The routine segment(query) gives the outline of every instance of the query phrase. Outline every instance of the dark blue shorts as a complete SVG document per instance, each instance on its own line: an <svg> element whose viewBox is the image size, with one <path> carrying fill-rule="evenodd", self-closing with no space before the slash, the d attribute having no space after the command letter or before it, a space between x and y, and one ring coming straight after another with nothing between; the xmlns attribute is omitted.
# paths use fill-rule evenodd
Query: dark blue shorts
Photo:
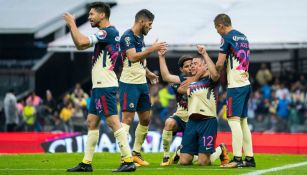
<svg viewBox="0 0 307 175"><path fill-rule="evenodd" d="M122 112L123 111L132 111L130 112L137 111L147 111L151 110L151 104L150 100L149 89L148 84L129 84L127 83L119 82L120 102Z"/></svg>
<svg viewBox="0 0 307 175"><path fill-rule="evenodd" d="M252 86L249 85L245 86L237 88L228 88L227 91L227 117L235 116L243 118L247 117L248 103L249 98L251 93L251 87Z"/></svg>
<svg viewBox="0 0 307 175"><path fill-rule="evenodd" d="M96 88L92 89L92 95L90 100L90 104L89 113L99 116L100 118L118 114L116 98L116 94L118 89L117 87L110 87L106 88Z"/></svg>
<svg viewBox="0 0 307 175"><path fill-rule="evenodd" d="M181 153L187 153L192 155L196 155L199 153L211 154L215 152L215 144L217 132L217 129L218 125L216 117L212 118L210 118L202 120L195 120L191 119L187 122L185 131L183 136L182 143L183 147L181 151Z"/></svg>
<svg viewBox="0 0 307 175"><path fill-rule="evenodd" d="M173 116L168 117L174 119L175 120L177 125L177 129L176 132L173 132L173 135L176 135L177 132L184 132L184 131L186 127L186 122L183 121L180 117L176 115L171 115Z"/></svg>

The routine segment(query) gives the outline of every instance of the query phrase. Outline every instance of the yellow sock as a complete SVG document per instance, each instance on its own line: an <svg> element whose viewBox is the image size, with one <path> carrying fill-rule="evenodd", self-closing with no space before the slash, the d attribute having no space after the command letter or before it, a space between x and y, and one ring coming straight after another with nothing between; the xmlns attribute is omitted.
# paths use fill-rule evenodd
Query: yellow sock
<svg viewBox="0 0 307 175"><path fill-rule="evenodd" d="M232 141L233 155L238 157L242 157L242 153L243 139L243 134L241 128L240 121L236 120L232 120L230 119L229 118L228 123L231 129L232 135Z"/></svg>
<svg viewBox="0 0 307 175"><path fill-rule="evenodd" d="M117 143L120 149L122 158L127 161L132 162L132 158L131 152L127 137L126 138L127 134L124 128L123 127L121 128L115 132L114 133L115 138L116 138ZM128 160L130 160L131 158L131 161Z"/></svg>
<svg viewBox="0 0 307 175"><path fill-rule="evenodd" d="M172 131L163 130L162 137L163 147L164 153L164 157L170 157L170 152L169 152L172 139L173 133Z"/></svg>
<svg viewBox="0 0 307 175"><path fill-rule="evenodd" d="M252 138L250 130L248 126L247 119L248 118L243 118L245 119L241 119L241 126L243 134L243 148L245 156L253 157L253 151L252 142Z"/></svg>
<svg viewBox="0 0 307 175"><path fill-rule="evenodd" d="M99 137L99 130L89 130L88 133L86 145L84 157L82 161L83 163L87 164L91 164L93 157L96 145L98 141Z"/></svg>
<svg viewBox="0 0 307 175"><path fill-rule="evenodd" d="M123 123L121 123L122 126L125 130L128 136L129 136L130 125Z"/></svg>
<svg viewBox="0 0 307 175"><path fill-rule="evenodd" d="M138 124L138 125L135 132L135 140L133 150L137 152L141 152L141 148L144 141L146 137L148 132L148 128L150 127L146 126L142 126L141 124Z"/></svg>
<svg viewBox="0 0 307 175"><path fill-rule="evenodd" d="M215 160L219 158L222 152L221 148L219 145L215 150L215 152L210 155L210 161L212 165L215 161Z"/></svg>

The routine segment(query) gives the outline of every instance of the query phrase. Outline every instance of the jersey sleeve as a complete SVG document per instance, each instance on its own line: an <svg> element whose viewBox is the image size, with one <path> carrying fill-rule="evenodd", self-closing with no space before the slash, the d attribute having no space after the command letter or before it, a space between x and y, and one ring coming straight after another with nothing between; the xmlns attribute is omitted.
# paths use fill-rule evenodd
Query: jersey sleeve
<svg viewBox="0 0 307 175"><path fill-rule="evenodd" d="M186 80L186 77L181 74L182 75L179 75L180 82L182 82Z"/></svg>
<svg viewBox="0 0 307 175"><path fill-rule="evenodd" d="M220 48L219 52L224 54L228 54L229 42L228 44L227 39L223 38L222 37L221 42Z"/></svg>
<svg viewBox="0 0 307 175"><path fill-rule="evenodd" d="M108 35L109 35L111 34L107 32L110 32L106 30L98 30L96 33L88 37L90 41L90 44L93 45L99 42L109 42L108 39Z"/></svg>
<svg viewBox="0 0 307 175"><path fill-rule="evenodd" d="M121 50L125 51L126 50L133 48L135 48L135 40L133 36L127 35L123 37L120 44L121 44Z"/></svg>

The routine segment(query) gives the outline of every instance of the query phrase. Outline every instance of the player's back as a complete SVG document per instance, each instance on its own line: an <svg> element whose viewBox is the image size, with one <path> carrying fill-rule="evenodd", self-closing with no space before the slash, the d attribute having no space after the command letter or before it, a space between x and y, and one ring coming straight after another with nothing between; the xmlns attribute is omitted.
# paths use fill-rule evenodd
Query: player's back
<svg viewBox="0 0 307 175"><path fill-rule="evenodd" d="M250 54L249 43L246 36L242 33L236 30L231 30L229 33L224 36L223 35L221 50L219 51L226 54L227 64L227 72L228 88L242 87L250 84L249 79L249 73L248 73Z"/></svg>
<svg viewBox="0 0 307 175"><path fill-rule="evenodd" d="M139 36L136 36L131 29L128 29L121 37L120 42L121 54L123 61L123 69L120 80L121 82L135 84L142 84L147 83L146 78L146 69L145 71L146 65L146 60L144 59L140 61L133 63L128 59L126 52L126 50L133 48L135 48L137 53L138 52L142 52L143 49L145 45L144 42L144 37L143 35Z"/></svg>
<svg viewBox="0 0 307 175"><path fill-rule="evenodd" d="M200 80L196 82L192 82L189 86L188 101L188 112L189 116L193 114L200 114L209 117L216 117L217 113L217 101L218 95L217 90L218 82L214 82L213 80L208 77L205 77L200 79Z"/></svg>
<svg viewBox="0 0 307 175"><path fill-rule="evenodd" d="M109 27L99 29L99 31L95 33L92 37L94 39L96 38L98 40L95 45L94 52L92 58L92 78L93 88L116 87L118 86L118 81L115 73L113 70L115 66L117 58L118 58L119 54L119 33L117 29L113 26L107 26Z"/></svg>

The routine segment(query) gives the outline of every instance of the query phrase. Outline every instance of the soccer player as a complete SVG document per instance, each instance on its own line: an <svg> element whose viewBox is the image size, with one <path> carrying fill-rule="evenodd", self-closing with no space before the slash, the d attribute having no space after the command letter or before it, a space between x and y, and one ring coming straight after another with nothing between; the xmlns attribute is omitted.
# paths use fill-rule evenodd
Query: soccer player
<svg viewBox="0 0 307 175"><path fill-rule="evenodd" d="M220 50L216 67L219 72L223 69L226 60L227 84L228 82L227 91L227 111L228 123L231 129L232 135L233 159L230 163L223 166L224 167L236 168L245 166L250 167L254 167L256 166L253 153L251 132L248 126L247 119L248 100L251 92L251 86L249 80L249 73L248 73L250 54L249 43L246 36L242 33L232 28L231 20L229 16L225 14L218 14L214 20L214 24L217 31L222 37ZM245 161L242 160L242 145L245 153Z"/></svg>
<svg viewBox="0 0 307 175"><path fill-rule="evenodd" d="M172 140L172 136L179 132L183 132L185 128L186 123L188 119L187 102L187 95L178 93L177 90L181 82L185 81L187 76L191 76L191 64L193 57L191 56L185 55L181 57L178 62L178 65L182 74L178 76L170 74L165 61L166 49L158 52L159 57L160 69L163 80L169 83L174 83L172 86L176 94L177 108L176 112L166 120L162 135L162 139L164 152L164 156L162 161L161 166L166 166L171 165L172 161L170 159L170 147Z"/></svg>
<svg viewBox="0 0 307 175"><path fill-rule="evenodd" d="M122 162L119 168L115 172L122 172L135 171L136 168L133 162L126 131L121 125L117 112L116 95L118 88L118 81L115 73L113 70L116 60L119 54L119 33L115 27L111 25L109 21L110 13L110 8L107 4L100 2L95 2L90 5L89 17L88 18L92 27L97 27L99 30L93 35L88 37L82 34L78 29L76 25L74 16L68 13L64 13L64 18L71 32L72 38L78 50L83 50L93 46L95 46L94 53L92 59L92 80L93 86L89 112L87 118L88 130L88 134L84 157L81 163L75 167L67 170L69 172L93 172L92 165L91 165L95 148L99 137L99 126L101 118L106 116L106 121L108 125L113 131L122 155Z"/></svg>
<svg viewBox="0 0 307 175"><path fill-rule="evenodd" d="M217 99L218 97L217 90L219 75L214 64L208 55L204 46L198 46L198 52L202 55L193 59L192 64L192 73L199 80L190 84L187 90L188 98L188 111L189 119L186 126L182 141L182 147L179 161L181 165L188 165L192 164L194 155L198 155L198 165L209 165L214 162L218 158L220 158L222 164L229 160L226 148L224 144L222 144L215 149L214 149L217 132L217 118L216 120L217 112ZM179 88L185 87L183 86Z"/></svg>
<svg viewBox="0 0 307 175"><path fill-rule="evenodd" d="M145 166L150 164L141 157L141 147L145 139L148 132L148 128L150 121L150 114L151 106L149 94L149 88L146 80L146 76L152 83L158 83L158 77L147 69L146 58L150 54L159 50L165 50L168 45L164 42L158 42L157 40L149 47L145 49L144 36L151 30L154 16L148 9L143 9L136 13L134 25L123 34L120 40L120 45L123 61L123 68L119 84L120 97L120 101L122 113L122 124L128 133L136 111L140 120L135 132L135 139L132 153L134 162L138 165Z"/></svg>

